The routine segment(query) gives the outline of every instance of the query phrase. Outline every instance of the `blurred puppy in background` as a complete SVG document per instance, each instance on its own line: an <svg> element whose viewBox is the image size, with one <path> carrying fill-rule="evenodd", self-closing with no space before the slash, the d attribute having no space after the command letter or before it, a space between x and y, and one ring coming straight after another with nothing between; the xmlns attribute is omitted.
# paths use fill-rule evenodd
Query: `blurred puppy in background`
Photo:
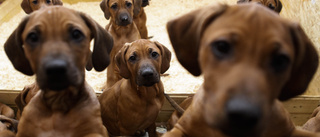
<svg viewBox="0 0 320 137"><path fill-rule="evenodd" d="M33 12L34 11L47 6L56 5L63 5L63 2L60 0L22 0L21 7L25 12L25 13L29 14Z"/></svg>
<svg viewBox="0 0 320 137"><path fill-rule="evenodd" d="M282 9L282 4L280 0L238 0L237 3L237 4L251 2L256 2L265 6L274 11L278 13L280 13Z"/></svg>

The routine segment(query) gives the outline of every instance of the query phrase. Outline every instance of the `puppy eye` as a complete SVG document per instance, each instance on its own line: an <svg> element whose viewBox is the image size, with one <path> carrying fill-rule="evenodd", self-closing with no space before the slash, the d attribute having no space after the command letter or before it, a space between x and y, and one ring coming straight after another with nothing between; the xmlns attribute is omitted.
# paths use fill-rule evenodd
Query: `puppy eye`
<svg viewBox="0 0 320 137"><path fill-rule="evenodd" d="M34 4L38 4L38 1L37 0L33 0L32 3Z"/></svg>
<svg viewBox="0 0 320 137"><path fill-rule="evenodd" d="M219 59L223 59L228 57L232 52L232 47L230 43L226 41L222 40L217 40L219 41L216 41L211 44L211 48L214 55Z"/></svg>
<svg viewBox="0 0 320 137"><path fill-rule="evenodd" d="M70 33L72 39L79 42L80 41L84 39L84 35L80 30L76 29L75 29L71 31L71 35Z"/></svg>
<svg viewBox="0 0 320 137"><path fill-rule="evenodd" d="M131 55L133 56L130 56L128 61L131 62L135 62L137 59L135 55Z"/></svg>
<svg viewBox="0 0 320 137"><path fill-rule="evenodd" d="M271 65L275 72L282 72L287 69L290 63L290 60L288 56L283 54L278 54L280 55L275 55L273 56L271 61Z"/></svg>
<svg viewBox="0 0 320 137"><path fill-rule="evenodd" d="M49 4L51 3L51 0L47 0L46 3Z"/></svg>
<svg viewBox="0 0 320 137"><path fill-rule="evenodd" d="M117 4L116 3L114 4L110 7L114 10L118 9L117 8Z"/></svg>
<svg viewBox="0 0 320 137"><path fill-rule="evenodd" d="M152 58L156 58L155 59L160 55L156 52L152 52L151 54Z"/></svg>
<svg viewBox="0 0 320 137"><path fill-rule="evenodd" d="M40 41L40 37L38 33L34 32L30 32L27 36L26 41L31 44L35 44Z"/></svg>
<svg viewBox="0 0 320 137"><path fill-rule="evenodd" d="M276 7L271 4L269 4L268 7L272 10L276 9L274 8Z"/></svg>
<svg viewBox="0 0 320 137"><path fill-rule="evenodd" d="M131 8L132 4L133 3L126 2L126 4L127 8Z"/></svg>

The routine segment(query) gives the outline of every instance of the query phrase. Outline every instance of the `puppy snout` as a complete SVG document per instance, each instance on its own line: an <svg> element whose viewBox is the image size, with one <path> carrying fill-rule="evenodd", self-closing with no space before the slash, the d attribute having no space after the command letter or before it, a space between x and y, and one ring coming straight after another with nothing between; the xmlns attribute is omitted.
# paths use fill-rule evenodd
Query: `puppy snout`
<svg viewBox="0 0 320 137"><path fill-rule="evenodd" d="M119 15L119 21L118 25L121 26L126 26L132 23L131 18L128 13L123 13Z"/></svg>
<svg viewBox="0 0 320 137"><path fill-rule="evenodd" d="M147 68L143 70L142 70L141 74L143 78L148 79L152 78L154 75L154 73L152 69L151 68Z"/></svg>
<svg viewBox="0 0 320 137"><path fill-rule="evenodd" d="M46 74L49 76L59 76L66 75L67 69L67 65L66 61L60 60L55 60L51 62L46 64Z"/></svg>
<svg viewBox="0 0 320 137"><path fill-rule="evenodd" d="M227 118L231 127L232 128L237 129L242 132L245 132L246 130L250 130L255 127L258 123L261 117L261 109L254 103L252 103L245 99L241 99L235 98L237 99L233 99L228 102L226 108Z"/></svg>
<svg viewBox="0 0 320 137"><path fill-rule="evenodd" d="M52 60L44 64L45 73L46 75L46 87L52 90L58 91L66 88L69 86L69 82L67 74L68 65L67 61L60 59L54 59L56 60Z"/></svg>
<svg viewBox="0 0 320 137"><path fill-rule="evenodd" d="M148 87L154 85L154 84L159 82L160 81L160 77L156 70L152 67L150 66L146 66L139 69L137 80L137 85L142 86L146 86Z"/></svg>

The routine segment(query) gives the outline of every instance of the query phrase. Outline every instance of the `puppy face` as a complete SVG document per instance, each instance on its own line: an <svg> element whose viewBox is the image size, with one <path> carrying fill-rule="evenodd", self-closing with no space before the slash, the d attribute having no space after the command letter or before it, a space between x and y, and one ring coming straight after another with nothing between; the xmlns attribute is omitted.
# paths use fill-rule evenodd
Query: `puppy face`
<svg viewBox="0 0 320 137"><path fill-rule="evenodd" d="M126 44L116 56L117 64L120 69L120 75L124 77L124 78L128 78L133 79L138 86L145 86L149 87L160 81L160 73L164 73L169 67L171 57L171 53L166 47L161 44L157 42L153 42L146 40L138 40L130 44Z"/></svg>
<svg viewBox="0 0 320 137"><path fill-rule="evenodd" d="M133 18L133 0L109 0L108 4L109 8L109 10L111 17L112 18L114 19L114 23L120 26L127 26L128 24L132 24Z"/></svg>
<svg viewBox="0 0 320 137"><path fill-rule="evenodd" d="M276 12L280 13L282 9L282 4L280 0L238 0L238 2L236 3L240 4L238 3L252 2L256 2L260 4L264 5L270 9Z"/></svg>
<svg viewBox="0 0 320 137"><path fill-rule="evenodd" d="M60 6L56 7L52 6L38 11L32 14L24 20L6 42L5 47L6 52L13 65L20 71L26 74L31 74L36 73L37 77L37 82L41 90L48 90L59 91L71 87L79 87L84 81L84 68L88 61L91 53L89 48L91 39L94 38L95 42L92 57L93 66L100 71L107 67L109 63L109 56L108 54L111 50L113 44L112 37L100 26L90 18L83 14ZM14 57L13 54L17 54ZM14 50L15 48L19 50Z"/></svg>
<svg viewBox="0 0 320 137"><path fill-rule="evenodd" d="M274 102L278 98L283 99L287 99L303 92L308 85L318 65L318 55L312 44L300 27L299 25L285 21L273 12L257 4L243 4L236 6L216 5L207 7L190 13L179 18L173 20L168 23L168 30L170 38L179 60L183 66L196 76L202 73L204 77L203 90L200 102L203 108L203 116L208 125L212 128L221 130L225 134L233 136L260 136L260 129L265 128L264 126L273 109ZM293 83L300 83L299 85L291 84ZM302 74L297 74L299 70Z"/></svg>
<svg viewBox="0 0 320 137"><path fill-rule="evenodd" d="M29 14L34 11L47 6L58 5L63 5L62 1L60 0L23 0L21 4L22 9L28 14Z"/></svg>

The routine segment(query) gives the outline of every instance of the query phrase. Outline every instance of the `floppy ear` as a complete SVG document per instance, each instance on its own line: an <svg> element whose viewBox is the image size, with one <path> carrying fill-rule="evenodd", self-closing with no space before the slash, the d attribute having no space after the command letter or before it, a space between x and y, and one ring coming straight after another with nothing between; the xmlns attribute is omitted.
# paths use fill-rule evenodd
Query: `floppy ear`
<svg viewBox="0 0 320 137"><path fill-rule="evenodd" d="M53 1L53 5L63 5L63 2L60 0L53 0L52 3Z"/></svg>
<svg viewBox="0 0 320 137"><path fill-rule="evenodd" d="M237 3L237 4L250 2L252 0L238 0Z"/></svg>
<svg viewBox="0 0 320 137"><path fill-rule="evenodd" d="M109 20L111 15L110 14L109 7L108 6L109 0L102 0L100 4L100 7L101 9L104 13L105 18L108 20Z"/></svg>
<svg viewBox="0 0 320 137"><path fill-rule="evenodd" d="M26 105L27 105L26 98L30 90L30 88L25 86L24 88L18 95L15 99L15 102L20 111L21 114L23 110Z"/></svg>
<svg viewBox="0 0 320 137"><path fill-rule="evenodd" d="M167 23L167 29L169 36L170 40L175 51L177 57L182 66L183 66L192 74L196 76L200 75L201 72L198 60L198 53L201 39L203 31L205 30L208 25L212 22L227 9L228 5L222 5L218 5L208 6L201 9L196 10L177 18L172 20Z"/></svg>
<svg viewBox="0 0 320 137"><path fill-rule="evenodd" d="M22 20L22 21L12 34L9 37L5 43L4 46L5 51L9 59L12 63L15 69L27 75L33 75L34 73L28 60L26 57L22 46L23 46L22 34L27 23L29 19L29 17L27 17Z"/></svg>
<svg viewBox="0 0 320 137"><path fill-rule="evenodd" d="M31 6L30 8L29 0L22 0L21 4L21 8L25 11L26 14L30 14L32 11Z"/></svg>
<svg viewBox="0 0 320 137"><path fill-rule="evenodd" d="M112 49L113 45L113 39L111 35L103 28L96 22L91 18L83 13L79 13L82 18L85 22L91 31L92 35L92 36L94 39L94 46L92 56L92 66L98 71L102 71L109 65L110 61L110 57L109 55ZM91 62L89 61L88 61L89 63Z"/></svg>
<svg viewBox="0 0 320 137"><path fill-rule="evenodd" d="M160 73L162 74L168 70L170 66L171 57L171 53L165 46L160 43L156 41L154 42L156 46L160 49L162 58L161 71Z"/></svg>
<svg viewBox="0 0 320 137"><path fill-rule="evenodd" d="M134 4L134 11L133 9L134 13L134 16L138 16L140 12L142 4L142 0L133 0Z"/></svg>
<svg viewBox="0 0 320 137"><path fill-rule="evenodd" d="M282 4L280 0L277 0L277 6L275 10L276 12L280 13L282 9Z"/></svg>
<svg viewBox="0 0 320 137"><path fill-rule="evenodd" d="M149 5L149 0L142 0L142 7L147 7L145 6Z"/></svg>
<svg viewBox="0 0 320 137"><path fill-rule="evenodd" d="M319 63L318 59L318 55L316 50L314 46L305 33L299 24L290 24L290 32L295 52L295 58L293 62L293 68L292 68L290 77L284 88L282 90L279 97L280 100L286 100L302 93L305 92L317 69Z"/></svg>
<svg viewBox="0 0 320 137"><path fill-rule="evenodd" d="M127 66L125 56L128 49L131 44L132 43L126 43L120 50L116 55L115 58L116 64L118 67L120 72L120 76L121 76L126 79L130 78L131 74Z"/></svg>

